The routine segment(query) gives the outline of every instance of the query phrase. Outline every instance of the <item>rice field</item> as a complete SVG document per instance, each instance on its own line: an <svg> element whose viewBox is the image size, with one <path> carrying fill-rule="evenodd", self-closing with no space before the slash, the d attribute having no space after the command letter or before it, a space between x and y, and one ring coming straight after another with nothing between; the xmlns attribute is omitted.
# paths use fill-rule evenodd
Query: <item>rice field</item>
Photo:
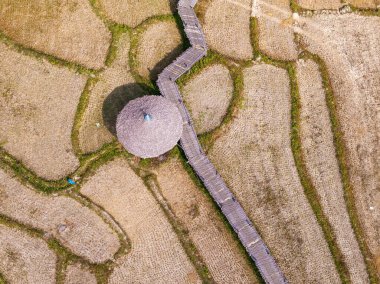
<svg viewBox="0 0 380 284"><path fill-rule="evenodd" d="M354 205L358 212L360 223L364 230L364 238L359 241L367 242L374 261L380 254L380 213L378 209L380 202L380 197L378 190L380 181L379 170L379 144L379 98L378 94L380 89L379 73L380 59L375 56L380 50L378 44L380 37L377 33L372 33L371 30L380 26L380 19L376 17L365 17L353 14L340 15L342 16L328 15L316 16L310 19L304 19L304 27L301 33L303 44L307 45L310 51L320 56L326 63L331 80L331 84L336 98L336 110L339 117L344 140L346 147L347 163L350 174L349 178L353 191ZM318 38L312 35L317 32L321 35ZM326 41L330 42L331 47L324 45Z"/></svg>
<svg viewBox="0 0 380 284"><path fill-rule="evenodd" d="M140 87L136 84L131 74L128 62L128 55L130 48L130 39L127 33L124 33L119 40L117 47L116 57L109 67L99 74L99 76L95 83L88 89L88 104L81 119L81 124L78 132L80 149L84 153L94 152L102 147L104 144L112 142L115 138L116 128L116 116L129 100L143 93Z"/></svg>
<svg viewBox="0 0 380 284"><path fill-rule="evenodd" d="M19 284L26 283L34 284L45 283L55 283L56 260L56 256L49 248L46 242L41 239L35 238L22 231L0 224L0 272L9 283L15 283Z"/></svg>
<svg viewBox="0 0 380 284"><path fill-rule="evenodd" d="M140 37L138 45L138 49L136 59L138 63L138 67L137 69L140 75L153 81L157 79L157 75L178 56L183 52L181 35L175 22L173 21L165 21L156 23L155 23L147 27Z"/></svg>
<svg viewBox="0 0 380 284"><path fill-rule="evenodd" d="M250 30L249 26L250 20L250 10L251 0L240 0L236 1L218 0L212 0L205 12L203 27L207 43L210 48L226 56L241 60L250 59L252 58L252 47L250 43Z"/></svg>
<svg viewBox="0 0 380 284"><path fill-rule="evenodd" d="M290 145L290 100L289 79L285 70L269 65L255 65L244 70L244 106L230 128L221 138L217 139L209 154L211 159L252 220L277 261L288 280L292 283L305 283L318 282L339 283L339 278L322 232L304 194L296 169Z"/></svg>
<svg viewBox="0 0 380 284"><path fill-rule="evenodd" d="M82 283L91 284L96 284L97 282L96 277L87 269L83 267L82 268L80 264L72 264L67 267L66 272L64 283L67 284L78 284Z"/></svg>
<svg viewBox="0 0 380 284"><path fill-rule="evenodd" d="M226 115L232 96L233 90L233 82L228 69L222 65L219 64L210 66L189 81L183 88L183 95L186 105L192 116L196 131L199 134L211 131L220 125L224 116Z"/></svg>
<svg viewBox="0 0 380 284"><path fill-rule="evenodd" d="M86 76L76 74L64 68L53 65L45 61L37 61L33 58L19 53L4 44L0 43L0 142L2 147L17 159L21 161L38 175L46 179L58 179L72 172L79 166L79 162L74 153L71 142L71 131L79 98L86 82Z"/></svg>
<svg viewBox="0 0 380 284"><path fill-rule="evenodd" d="M70 0L64 1L52 0L48 1L36 0L21 0L17 1L7 0L0 1L0 28L2 33L14 40L20 44L57 57L61 59L81 64L89 68L101 68L104 64L111 37L110 33L104 24L97 18L88 1ZM84 24L86 28L82 28Z"/></svg>
<svg viewBox="0 0 380 284"><path fill-rule="evenodd" d="M94 263L99 263L111 260L120 247L118 236L111 229L95 212L77 202L71 198L64 196L49 196L36 192L32 189L19 183L15 178L0 170L0 213L27 226L39 229L45 232L48 238L53 237L57 239L62 245L70 250L74 253Z"/></svg>
<svg viewBox="0 0 380 284"><path fill-rule="evenodd" d="M297 63L297 79L300 93L301 111L301 127L300 131L307 170L318 193L324 211L332 226L336 236L336 241L342 252L350 274L352 283L368 283L368 277L365 264L350 222L344 198L344 192L339 171L338 161L336 159L330 120L323 87L322 80L317 64L310 60L305 61L301 59Z"/></svg>
<svg viewBox="0 0 380 284"><path fill-rule="evenodd" d="M117 265L110 276L109 283L180 283L201 283L196 271L187 257L177 237L159 205L144 184L142 179L136 175L127 162L119 159L107 164L99 169L97 173L83 186L80 192L104 208L112 215L125 231L131 243L131 252L117 260Z"/></svg>
<svg viewBox="0 0 380 284"><path fill-rule="evenodd" d="M237 241L233 239L232 234L226 228L222 220L220 215L216 214L210 199L206 197L190 178L179 160L171 160L160 166L158 171L157 178L160 188L162 194L175 214L184 225L189 232L190 237L200 252L214 280L218 283L258 283L252 268L248 262L243 256L242 251L238 249ZM224 269L227 262L228 264L228 270Z"/></svg>
<svg viewBox="0 0 380 284"><path fill-rule="evenodd" d="M252 16L258 19L258 29L259 47L262 52L274 59L285 60L295 60L298 54L294 40L293 28L292 25L293 21L292 17L292 13L290 9L290 0L270 0L260 1L254 0L252 7Z"/></svg>
<svg viewBox="0 0 380 284"><path fill-rule="evenodd" d="M107 17L118 23L129 25L127 26L135 27L146 19L159 15L167 14L171 14L172 9L175 1L173 0L127 0L123 1L115 0L99 0L100 5Z"/></svg>

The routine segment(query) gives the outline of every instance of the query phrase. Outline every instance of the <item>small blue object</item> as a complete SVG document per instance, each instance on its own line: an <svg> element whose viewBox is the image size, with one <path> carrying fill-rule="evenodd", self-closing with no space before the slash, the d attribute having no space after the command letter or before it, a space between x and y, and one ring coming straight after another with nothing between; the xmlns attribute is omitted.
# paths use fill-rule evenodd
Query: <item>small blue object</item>
<svg viewBox="0 0 380 284"><path fill-rule="evenodd" d="M68 183L72 185L75 185L76 183L73 179L69 178L67 178Z"/></svg>
<svg viewBox="0 0 380 284"><path fill-rule="evenodd" d="M151 115L147 114L144 114L144 120L147 121L151 121L152 119Z"/></svg>

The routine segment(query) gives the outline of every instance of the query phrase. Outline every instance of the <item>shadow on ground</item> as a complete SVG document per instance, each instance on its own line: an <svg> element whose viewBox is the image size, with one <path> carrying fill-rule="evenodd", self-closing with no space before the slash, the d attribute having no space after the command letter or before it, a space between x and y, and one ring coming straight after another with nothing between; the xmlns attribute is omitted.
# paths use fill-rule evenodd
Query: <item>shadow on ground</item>
<svg viewBox="0 0 380 284"><path fill-rule="evenodd" d="M135 83L131 83L117 87L108 95L103 104L102 110L102 114L104 123L107 128L112 134L116 136L116 123L117 117L120 112L128 102L136 98L146 95L151 95L155 93L155 90L150 90L150 88L143 84Z"/></svg>
<svg viewBox="0 0 380 284"><path fill-rule="evenodd" d="M184 48L183 44L180 44L168 53L158 62L156 64L153 68L149 70L149 79L153 82L154 82L158 79L158 75L170 64L181 54L183 53L184 49Z"/></svg>

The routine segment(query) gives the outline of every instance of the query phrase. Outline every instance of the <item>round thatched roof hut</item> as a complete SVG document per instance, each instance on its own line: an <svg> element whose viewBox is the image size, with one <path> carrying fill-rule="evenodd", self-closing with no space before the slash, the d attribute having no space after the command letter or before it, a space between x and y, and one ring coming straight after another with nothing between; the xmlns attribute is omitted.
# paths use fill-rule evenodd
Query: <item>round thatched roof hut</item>
<svg viewBox="0 0 380 284"><path fill-rule="evenodd" d="M128 103L119 114L117 118L116 129L118 139L129 152L137 156L144 158L149 158L156 157L167 152L176 145L182 134L183 127L182 120L180 113L176 106L164 97L160 96L145 96L133 100Z"/></svg>

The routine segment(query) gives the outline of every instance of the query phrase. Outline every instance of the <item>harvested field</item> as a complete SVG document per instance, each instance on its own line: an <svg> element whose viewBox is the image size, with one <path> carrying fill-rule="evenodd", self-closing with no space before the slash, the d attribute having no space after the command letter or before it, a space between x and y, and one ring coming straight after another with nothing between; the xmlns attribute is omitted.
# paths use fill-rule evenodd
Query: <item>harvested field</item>
<svg viewBox="0 0 380 284"><path fill-rule="evenodd" d="M110 33L103 23L95 15L88 1L70 0L63 1L55 0L46 1L42 0L4 0L0 2L0 29L8 36L21 44L64 59L82 64L90 68L98 68L103 67L111 37Z"/></svg>
<svg viewBox="0 0 380 284"><path fill-rule="evenodd" d="M0 224L0 271L9 283L32 284L38 284L42 283L46 284L51 283L55 283L56 259L56 255L49 249L47 244L43 240L32 237L26 233Z"/></svg>
<svg viewBox="0 0 380 284"><path fill-rule="evenodd" d="M46 62L40 62L12 50L3 44L0 45L0 143L4 149L13 155L40 176L47 179L56 179L61 178L74 171L80 165L73 151L71 141L71 131L78 101L86 81L85 77L71 72L67 69L54 66Z"/></svg>
<svg viewBox="0 0 380 284"><path fill-rule="evenodd" d="M130 26L135 27L146 19L154 16L166 14L171 14L172 11L171 6L173 6L176 1L174 0L126 0L122 1L118 0L100 0L101 5L103 9L109 18L116 22Z"/></svg>
<svg viewBox="0 0 380 284"><path fill-rule="evenodd" d="M210 157L254 223L290 283L341 283L326 242L310 206L306 198L298 176L290 144L290 100L289 79L286 71L270 65L255 65L244 71L245 97L244 107L235 119L230 128L223 136L216 141L210 153Z"/></svg>
<svg viewBox="0 0 380 284"><path fill-rule="evenodd" d="M88 269L84 268L79 264L68 265L66 272L65 280L64 283L67 284L96 284L97 282L96 278Z"/></svg>
<svg viewBox="0 0 380 284"><path fill-rule="evenodd" d="M183 91L183 96L187 107L191 113L196 131L198 134L208 132L212 130L221 124L222 120L226 113L233 93L233 82L228 69L222 65L212 65L200 73L184 86Z"/></svg>
<svg viewBox="0 0 380 284"><path fill-rule="evenodd" d="M346 159L350 172L350 180L353 187L356 205L361 223L366 235L365 239L372 253L375 257L380 255L380 196L379 192L380 184L380 95L380 58L376 55L380 54L380 34L372 31L380 29L380 17L364 17L354 14L346 14L341 16L327 15L316 16L310 19L303 19L303 43L310 51L319 55L326 63L335 97L337 109L346 146Z"/></svg>
<svg viewBox="0 0 380 284"><path fill-rule="evenodd" d="M111 66L107 68L99 75L99 79L95 85L89 90L89 103L84 113L79 132L79 142L81 150L85 153L93 152L99 149L103 145L112 141L116 132L115 128L116 124L116 119L118 114L128 101L142 94L142 89L135 83L130 71L128 63L128 55L130 44L130 40L128 34L124 34L121 38L118 44L117 55Z"/></svg>
<svg viewBox="0 0 380 284"><path fill-rule="evenodd" d="M211 202L192 181L179 160L172 160L160 166L157 177L162 194L169 204L174 213L185 226L189 232L190 237L201 254L214 280L218 283L258 283L253 273L253 269L243 255L244 252L238 248L237 241L232 238L232 234L228 231L220 216L217 215Z"/></svg>
<svg viewBox="0 0 380 284"><path fill-rule="evenodd" d="M361 8L369 8L374 9L380 6L380 0L346 0L347 3L351 4L356 7Z"/></svg>
<svg viewBox="0 0 380 284"><path fill-rule="evenodd" d="M297 0L296 2L303 8L313 10L332 9L338 9L342 6L342 2L339 0Z"/></svg>
<svg viewBox="0 0 380 284"><path fill-rule="evenodd" d="M32 189L21 184L15 179L0 170L0 213L28 226L42 230L59 240L61 244L70 249L73 253L86 258L90 261L96 263L103 262L112 258L120 246L118 237L102 219L92 211L71 198L63 196L54 197L41 194L34 191Z"/></svg>
<svg viewBox="0 0 380 284"><path fill-rule="evenodd" d="M175 233L159 205L145 186L142 180L135 174L126 161L119 159L100 168L97 172L83 187L81 192L95 202L104 208L116 219L126 232L131 242L132 249L129 254L117 260L118 265L114 270L110 278L110 283L199 283L200 281L194 268L188 259Z"/></svg>
<svg viewBox="0 0 380 284"><path fill-rule="evenodd" d="M143 33L140 37L137 54L138 70L139 74L146 78L153 80L156 80L159 73L183 52L183 48L182 44L181 35L175 22L173 21L167 21L151 24Z"/></svg>
<svg viewBox="0 0 380 284"><path fill-rule="evenodd" d="M223 0L213 0L207 8L204 19L203 28L206 37L206 41L210 48L225 55L236 59L247 60L252 58L252 48L250 40L250 22L251 0L239 0L235 1Z"/></svg>
<svg viewBox="0 0 380 284"><path fill-rule="evenodd" d="M336 241L342 252L350 274L352 283L367 283L368 281L365 264L355 236L351 226L345 203L342 184L338 164L336 159L328 108L326 104L324 90L322 84L322 80L317 64L309 60L308 61L300 60L297 64L298 83L300 95L301 111L301 136L304 156L306 163L306 168L319 195L322 207L333 229L336 236Z"/></svg>
<svg viewBox="0 0 380 284"><path fill-rule="evenodd" d="M292 13L290 7L290 0L268 0L262 1L258 0L254 0L252 8L252 16L258 18L258 37L260 50L267 55L275 59L286 60L295 60L297 57L297 53L296 46L294 42L294 37L292 25L293 22L292 17Z"/></svg>

